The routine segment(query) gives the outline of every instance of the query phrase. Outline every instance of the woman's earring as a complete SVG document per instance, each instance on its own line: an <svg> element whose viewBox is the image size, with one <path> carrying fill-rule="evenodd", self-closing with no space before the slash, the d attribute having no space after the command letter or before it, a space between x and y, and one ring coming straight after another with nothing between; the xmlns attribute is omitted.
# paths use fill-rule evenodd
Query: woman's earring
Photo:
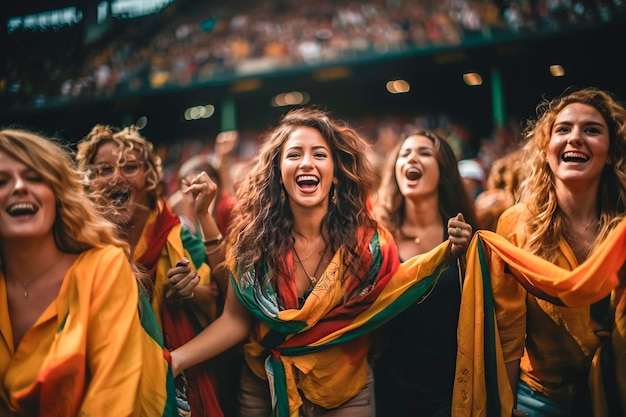
<svg viewBox="0 0 626 417"><path fill-rule="evenodd" d="M286 198L284 188L281 188L280 195L280 200L281 204L284 204L286 200Z"/></svg>
<svg viewBox="0 0 626 417"><path fill-rule="evenodd" d="M331 199L332 204L336 205L337 203L337 187L338 181L335 177L333 180L333 185L334 183Z"/></svg>

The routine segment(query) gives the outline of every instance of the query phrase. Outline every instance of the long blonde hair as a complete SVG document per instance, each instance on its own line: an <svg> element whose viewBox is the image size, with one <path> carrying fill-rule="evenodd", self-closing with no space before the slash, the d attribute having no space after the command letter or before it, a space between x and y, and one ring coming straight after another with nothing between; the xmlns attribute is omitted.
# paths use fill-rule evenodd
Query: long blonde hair
<svg viewBox="0 0 626 417"><path fill-rule="evenodd" d="M523 150L522 161L530 170L521 185L520 201L526 204L528 216L525 226L527 236L526 249L553 262L558 255L559 239L565 229L565 217L558 205L554 185L554 176L546 161L548 144L550 140L552 127L557 116L567 105L574 103L580 103L592 106L600 112L608 126L609 134L609 158L602 173L596 202L600 216L599 232L591 248L591 253L624 216L626 209L626 109L612 94L593 87L576 90L567 90L561 95L551 100L543 100L537 107L537 119L529 121L524 132L526 140Z"/></svg>
<svg viewBox="0 0 626 417"><path fill-rule="evenodd" d="M80 174L75 168L70 151L58 142L46 138L36 133L21 129L2 129L0 133L0 150L6 153L16 160L27 166L41 176L44 182L51 187L56 197L56 217L53 227L53 233L55 241L60 250L70 253L79 253L91 248L111 244L128 249L128 244L117 237L117 227L99 215L99 212L85 192Z"/></svg>

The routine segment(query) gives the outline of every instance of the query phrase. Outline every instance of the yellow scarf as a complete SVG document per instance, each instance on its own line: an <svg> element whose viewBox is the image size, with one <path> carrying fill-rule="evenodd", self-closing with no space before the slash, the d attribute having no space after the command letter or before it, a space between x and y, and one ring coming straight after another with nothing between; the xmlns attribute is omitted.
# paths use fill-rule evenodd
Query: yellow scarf
<svg viewBox="0 0 626 417"><path fill-rule="evenodd" d="M555 299L570 307L587 306L604 298L620 285L617 274L626 257L626 220L625 218L588 259L572 271L565 270L512 244L502 236L486 230L478 231L470 243L467 253L467 268L457 334L458 346L455 383L453 398L453 415L479 417L500 415L504 417L511 417L514 400L508 381L494 314L489 277L497 265L507 264L520 283L531 292ZM612 341L616 370L626 369L626 293L613 292L613 302L616 307ZM595 409L600 413L607 408L599 398L603 392L598 361L594 359L590 380ZM626 373L617 371L618 396L622 399L622 407L626 412Z"/></svg>

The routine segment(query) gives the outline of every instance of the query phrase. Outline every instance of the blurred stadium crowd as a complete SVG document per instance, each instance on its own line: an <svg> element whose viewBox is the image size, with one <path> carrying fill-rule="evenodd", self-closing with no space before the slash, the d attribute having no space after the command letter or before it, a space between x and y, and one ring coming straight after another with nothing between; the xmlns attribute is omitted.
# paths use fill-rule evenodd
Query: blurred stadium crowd
<svg viewBox="0 0 626 417"><path fill-rule="evenodd" d="M116 20L106 35L92 43L84 44L84 26L59 26L52 31L15 30L9 34L9 53L0 90L1 108L37 108L114 97L130 97L154 91L206 85L249 75L363 60L387 59L441 50L468 47L507 39L539 37L561 31L583 31L598 26L626 21L626 5L620 0L369 0L283 0L268 2L233 0L228 2L177 0L158 13L138 18ZM436 110L429 115L416 111L412 114L381 114L346 121L373 144L372 161L379 165L404 133L417 129L433 129L452 145L459 160L473 158L484 170L485 178L495 162L516 150L522 137L520 120L512 120L503 126L495 126L490 134L477 140L469 127ZM179 135L164 142L147 137L155 142L163 163L167 193L175 191L177 169L192 155L215 154L216 137ZM237 144L230 157L230 174L234 179L253 157L264 132L257 126L237 126ZM73 143L80 137L64 138ZM267 126L276 121L267 119Z"/></svg>
<svg viewBox="0 0 626 417"><path fill-rule="evenodd" d="M11 32L9 39L9 54L3 87L4 105L11 107L39 107L75 100L120 95L209 83L222 79L320 64L418 53L441 48L462 47L516 37L540 36L550 32L580 30L624 19L626 7L621 0L420 0L371 0L358 2L349 0L315 0L258 2L249 0L222 2L206 2L194 0L177 0L159 13L144 17L116 22L113 30L93 44L84 45L82 28L75 26L58 27L53 34L22 30ZM36 52L24 45L37 45Z"/></svg>

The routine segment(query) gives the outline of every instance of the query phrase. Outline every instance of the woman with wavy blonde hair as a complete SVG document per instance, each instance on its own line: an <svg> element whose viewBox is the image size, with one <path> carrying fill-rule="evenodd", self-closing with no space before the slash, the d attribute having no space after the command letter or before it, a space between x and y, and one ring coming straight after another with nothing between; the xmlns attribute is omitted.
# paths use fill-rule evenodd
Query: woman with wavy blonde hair
<svg viewBox="0 0 626 417"><path fill-rule="evenodd" d="M284 115L276 128L267 135L253 167L237 189L237 197L226 260L232 278L223 314L197 337L172 353L172 364L175 372L198 363L247 338L240 396L240 415L249 416L320 416L324 415L375 416L373 373L367 362L369 334L423 294L445 267L448 261L465 250L469 237L454 233L466 223L455 221L448 225L452 237L431 251L400 265L397 248L390 233L373 219L368 209L368 200L377 182L365 154L366 142L348 125L315 108L298 108Z"/></svg>
<svg viewBox="0 0 626 417"><path fill-rule="evenodd" d="M0 129L0 329L0 414L4 416L67 415L101 415L104 411L121 416L141 416L174 415L174 395L167 390L171 377L160 336L152 334L143 325L156 320L149 307L142 308L142 294L128 254L128 245L117 237L115 226L103 218L87 196L69 153L58 144L32 132L18 129Z"/></svg>
<svg viewBox="0 0 626 417"><path fill-rule="evenodd" d="M112 126L96 125L78 144L77 163L84 175L89 193L107 217L117 224L121 236L129 243L133 259L149 276L152 288L149 297L168 349L174 349L189 340L214 318L217 305L217 281L224 285L225 276L220 274L219 264L223 261L222 236L208 209L217 191L216 184L203 172L184 180L184 192L192 196L204 239L193 236L188 229L182 227L178 217L172 213L162 193L161 159L155 154L152 144L133 126L120 129ZM214 387L218 382L210 367L204 365L191 369L176 378L176 383L180 414L206 414L217 417L223 415ZM175 267L184 268L187 272L173 280L168 279L167 271Z"/></svg>
<svg viewBox="0 0 626 417"><path fill-rule="evenodd" d="M521 185L520 203L502 213L496 232L525 250L567 270L573 270L587 260L623 219L626 212L626 110L612 94L595 88L586 88L578 90L567 90L556 99L542 101L537 109L538 119L530 121L525 132L526 141L521 159L528 170ZM607 297L593 305L573 308L554 303L528 292L508 273L492 276L498 324L504 357L513 393L517 393L517 409L533 416L575 416L600 415L595 407L608 403L609 408L626 410L626 389L623 372L626 349L617 345L620 338L611 338L612 332L620 329L624 317L623 306L618 308L626 275L623 267L620 276L621 284ZM601 345L610 347L603 351L615 350L607 359L613 372L605 373L606 399L601 400L587 386L594 356Z"/></svg>

